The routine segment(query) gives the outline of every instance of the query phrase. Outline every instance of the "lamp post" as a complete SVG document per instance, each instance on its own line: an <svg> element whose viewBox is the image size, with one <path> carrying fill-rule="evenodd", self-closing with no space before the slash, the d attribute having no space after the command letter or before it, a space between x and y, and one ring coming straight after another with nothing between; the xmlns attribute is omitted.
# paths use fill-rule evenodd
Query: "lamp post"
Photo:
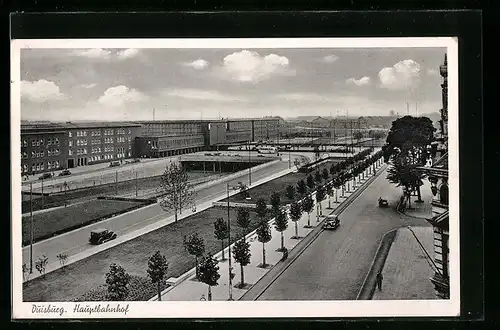
<svg viewBox="0 0 500 330"><path fill-rule="evenodd" d="M228 232L228 259L229 265L228 269L229 275L228 281L229 279L229 296L228 300L231 301L233 300L232 293L232 274L233 276L232 269L233 271L232 266L231 245L231 238L230 217L230 211L229 190L230 186L228 182L226 185L227 198L227 202Z"/></svg>
<svg viewBox="0 0 500 330"><path fill-rule="evenodd" d="M248 157L249 163L249 180L248 178L249 182L249 188L251 185L251 167L252 169L251 162L251 155L250 140L248 142L248 147L247 145L248 151L248 155L249 159Z"/></svg>

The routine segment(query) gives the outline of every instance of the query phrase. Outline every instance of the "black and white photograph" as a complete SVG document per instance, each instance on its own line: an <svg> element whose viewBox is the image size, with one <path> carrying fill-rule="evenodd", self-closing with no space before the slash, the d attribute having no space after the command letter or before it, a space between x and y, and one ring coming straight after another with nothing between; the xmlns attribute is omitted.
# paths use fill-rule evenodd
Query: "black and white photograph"
<svg viewBox="0 0 500 330"><path fill-rule="evenodd" d="M150 39L12 40L12 49L12 240L13 316L21 318L222 317L294 317L459 316L460 292L458 145L458 54L456 38L435 38Z"/></svg>

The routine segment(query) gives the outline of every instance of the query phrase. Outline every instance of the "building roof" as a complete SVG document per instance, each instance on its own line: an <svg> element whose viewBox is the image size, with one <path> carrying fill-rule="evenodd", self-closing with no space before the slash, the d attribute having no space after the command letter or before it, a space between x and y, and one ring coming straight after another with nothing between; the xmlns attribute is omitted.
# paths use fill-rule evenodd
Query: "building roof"
<svg viewBox="0 0 500 330"><path fill-rule="evenodd" d="M21 125L21 130L28 130L51 129L67 129L90 128L103 128L126 127L140 127L141 125L137 123L129 122L65 122L63 123L52 122L48 123L26 123Z"/></svg>

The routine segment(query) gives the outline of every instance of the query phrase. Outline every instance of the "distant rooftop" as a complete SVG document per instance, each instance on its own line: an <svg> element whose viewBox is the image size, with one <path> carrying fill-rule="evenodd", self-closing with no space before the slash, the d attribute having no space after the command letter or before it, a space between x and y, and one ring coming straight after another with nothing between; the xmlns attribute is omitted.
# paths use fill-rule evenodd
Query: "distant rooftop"
<svg viewBox="0 0 500 330"><path fill-rule="evenodd" d="M121 127L139 127L141 124L130 122L99 122L94 122L58 122L25 122L21 123L21 129L24 130L47 129L66 129L89 128L98 128Z"/></svg>

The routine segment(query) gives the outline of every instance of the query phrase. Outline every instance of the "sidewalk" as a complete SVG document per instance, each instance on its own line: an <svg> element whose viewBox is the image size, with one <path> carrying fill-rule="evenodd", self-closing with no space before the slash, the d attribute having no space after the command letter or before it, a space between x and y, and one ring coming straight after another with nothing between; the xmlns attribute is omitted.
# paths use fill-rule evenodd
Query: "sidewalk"
<svg viewBox="0 0 500 330"><path fill-rule="evenodd" d="M423 227L401 228L397 230L396 237L390 249L382 272L383 278L381 292L376 287L372 300L386 300L437 299L430 278L434 275L434 271L429 260L418 243L419 240L432 259L433 253L433 228L430 226ZM412 230L418 239L413 235Z"/></svg>
<svg viewBox="0 0 500 330"><path fill-rule="evenodd" d="M233 273L236 274L232 281L232 296L233 300L239 300L248 289L262 278L273 267L264 269L257 266L262 263L262 243L258 242L255 231L245 237L250 244L251 258L251 263L244 268L244 273L245 283L249 284L246 289L240 289L235 287L241 280L241 275L240 265L232 258ZM195 301L199 300L203 294L207 298L208 290L208 286L195 280L195 267L176 279L168 279L173 285L162 292L162 301ZM283 232L284 238L284 245L289 251L299 244L305 237L313 231L316 226L320 225L325 217L320 217L318 223L317 218L317 209L316 205L310 215L310 223L313 228L304 228L308 221L308 216L305 212L297 223L300 239L292 239L291 237L295 235L295 223L289 221L287 229ZM219 270L220 278L218 282L219 286L212 287L212 300L217 301L223 301L228 300L229 294L229 261L221 261L221 251L214 256L219 262ZM282 252L275 251L281 246L281 234L274 229L274 219L270 220L272 237L271 241L265 244L266 254L266 263L273 265L281 262ZM335 198L331 198L332 209L327 209L328 205L328 198L321 202L324 215L332 214L341 203L353 194L353 190L344 194L345 198L341 198L340 189L336 192L339 194L338 203L335 203ZM374 174L364 177L361 183L356 185L357 189ZM377 169L381 167L383 162L379 162ZM149 300L154 301L158 299L156 296ZM284 208L288 210L289 204ZM313 200L315 200L315 194L313 194ZM228 248L225 251L226 257Z"/></svg>
<svg viewBox="0 0 500 330"><path fill-rule="evenodd" d="M69 265L97 253L111 248L122 243L133 239L165 226L175 221L175 217L171 215L146 226L118 237L117 239L108 242L101 245L91 247L82 252L73 255L69 255L65 265ZM226 192L222 192L220 195L214 196L208 200L197 205L196 209L196 213L200 212L211 207L214 201L220 200L222 198L226 197ZM293 167L292 169L286 169L258 181L252 184L252 187L260 185L294 171ZM56 260L47 265L45 275L62 267L55 257L50 260ZM182 214L178 215L178 221L191 215L194 213L189 212L185 212ZM33 272L28 279L31 280L40 276L41 276L38 272ZM240 192L238 191L229 191L230 197ZM23 248L23 250L30 247L28 246ZM219 180L228 179L225 177ZM77 230L82 230L83 227Z"/></svg>

